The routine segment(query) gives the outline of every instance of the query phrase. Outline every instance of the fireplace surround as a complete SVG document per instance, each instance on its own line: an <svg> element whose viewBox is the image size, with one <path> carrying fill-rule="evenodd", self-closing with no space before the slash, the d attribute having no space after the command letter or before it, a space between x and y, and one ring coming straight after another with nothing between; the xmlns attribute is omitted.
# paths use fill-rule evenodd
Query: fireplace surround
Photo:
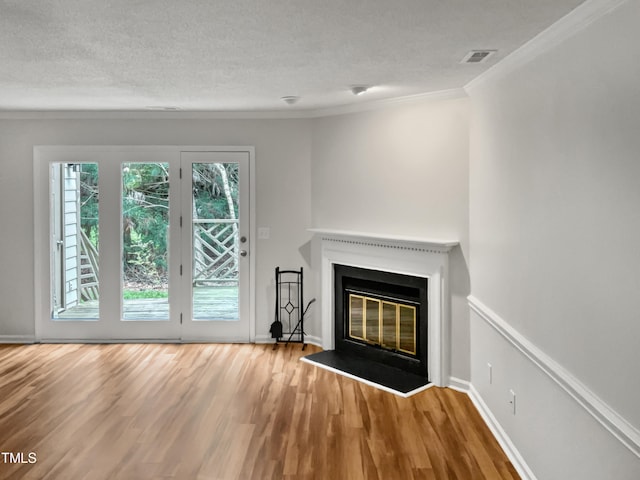
<svg viewBox="0 0 640 480"><path fill-rule="evenodd" d="M450 368L450 324L449 263L448 252L459 243L454 241L431 240L412 237L388 236L375 234L324 229L311 229L319 243L319 252L321 264L320 309L322 332L322 346L324 350L336 350L336 306L334 269L338 265L420 278L426 281L426 315L428 319L426 327L426 374L430 382L437 386L445 386L449 384Z"/></svg>

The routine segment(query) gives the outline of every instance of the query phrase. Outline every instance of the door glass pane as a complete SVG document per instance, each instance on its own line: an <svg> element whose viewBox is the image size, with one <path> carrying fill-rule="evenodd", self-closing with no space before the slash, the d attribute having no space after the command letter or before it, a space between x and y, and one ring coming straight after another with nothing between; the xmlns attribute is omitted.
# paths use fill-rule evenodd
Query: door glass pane
<svg viewBox="0 0 640 480"><path fill-rule="evenodd" d="M52 318L56 320L97 320L99 316L99 262L98 181L98 165L94 163L53 163L51 167L51 212L52 266L51 270Z"/></svg>
<svg viewBox="0 0 640 480"><path fill-rule="evenodd" d="M123 320L169 320L169 298L168 283L169 247L168 243L169 213L169 169L167 163L123 163L122 168L122 224L123 237L122 241L123 309Z"/></svg>
<svg viewBox="0 0 640 480"><path fill-rule="evenodd" d="M238 200L239 172L237 163L192 163L192 170L192 295L193 319L205 321L210 320L235 321L239 320L238 307L238 257L240 249L238 233Z"/></svg>

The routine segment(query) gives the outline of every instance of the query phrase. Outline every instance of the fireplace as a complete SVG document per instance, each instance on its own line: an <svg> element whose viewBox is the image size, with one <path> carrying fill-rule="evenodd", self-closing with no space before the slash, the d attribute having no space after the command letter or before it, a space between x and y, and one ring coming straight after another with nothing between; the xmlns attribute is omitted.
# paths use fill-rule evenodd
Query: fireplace
<svg viewBox="0 0 640 480"><path fill-rule="evenodd" d="M341 352L358 356L371 361L371 369L380 364L394 367L427 378L428 284L427 278L337 264L334 267L335 330L335 350Z"/></svg>
<svg viewBox="0 0 640 480"><path fill-rule="evenodd" d="M320 309L322 337L318 339L325 351L337 351L346 346L361 351L366 348L372 355L381 357L380 363L395 362L403 363L411 371L416 371L434 385L445 386L449 385L450 365L450 311L448 253L458 242L321 229L312 229L318 242L321 267ZM383 278L373 278L362 284L359 276L348 269L347 293L337 289L335 271L344 267L378 272ZM372 319L376 317L376 308L382 309L382 324L378 313L377 330L382 339L376 339L376 329L367 320L370 315L358 313L359 303L365 309L371 304ZM412 320L411 307L416 307L415 326L418 336L415 341L415 353L410 340L405 344ZM400 317L400 325L395 325L397 336L394 344L390 311L395 307ZM345 319L345 305L351 306L351 331ZM367 323L373 330L371 335L365 331ZM360 325L360 314L363 318Z"/></svg>

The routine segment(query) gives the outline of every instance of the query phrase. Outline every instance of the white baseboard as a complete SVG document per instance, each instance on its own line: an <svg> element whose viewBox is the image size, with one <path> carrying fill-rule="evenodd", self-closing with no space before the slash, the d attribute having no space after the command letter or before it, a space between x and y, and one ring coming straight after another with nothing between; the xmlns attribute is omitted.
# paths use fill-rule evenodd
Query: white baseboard
<svg viewBox="0 0 640 480"><path fill-rule="evenodd" d="M115 339L111 338L105 339L77 338L41 338L38 343L49 344L85 344L89 345L100 344L171 344L192 343L187 340L177 339L155 339L151 338L147 339Z"/></svg>
<svg viewBox="0 0 640 480"><path fill-rule="evenodd" d="M494 416L471 382L454 377L450 377L448 388L467 394L488 427L509 459L520 476L524 480L536 480L536 478L511 440Z"/></svg>
<svg viewBox="0 0 640 480"><path fill-rule="evenodd" d="M274 343L274 339L269 335L257 335L254 339L254 343L261 344L265 344ZM305 338L305 343L315 345L322 348L322 342L320 338L316 336L310 335L305 335L304 340Z"/></svg>
<svg viewBox="0 0 640 480"><path fill-rule="evenodd" d="M39 341L42 343L76 343L80 344L111 343L182 343L203 342L201 341L211 342L222 341L219 339L207 339L197 338L191 339L187 338L183 339L102 339L98 340L94 339L52 339L44 338ZM37 342L35 336L25 335L0 335L0 344L32 344ZM322 340L317 336L305 335L305 343L322 347ZM269 335L260 335L255 337L254 343L273 343L274 339ZM228 339L223 343L229 343Z"/></svg>
<svg viewBox="0 0 640 480"><path fill-rule="evenodd" d="M473 296L468 296L468 305L479 317L492 327L514 347L565 391L583 408L611 433L618 440L640 458L640 432L605 402L592 392L576 377L541 350L492 310Z"/></svg>
<svg viewBox="0 0 640 480"><path fill-rule="evenodd" d="M456 377L451 376L449 379L449 383L448 388L458 391L462 393L468 394L470 389L470 382L465 380L460 379Z"/></svg>
<svg viewBox="0 0 640 480"><path fill-rule="evenodd" d="M306 343L314 345L322 348L322 339L316 336L306 335L305 334L305 339Z"/></svg>
<svg viewBox="0 0 640 480"><path fill-rule="evenodd" d="M485 423L492 433L505 453L520 476L524 480L536 480L535 476L527 464L524 459L507 434L477 391L473 386L473 384L469 383L468 395L471 400L483 419Z"/></svg>
<svg viewBox="0 0 640 480"><path fill-rule="evenodd" d="M31 344L35 343L35 336L27 335L0 335L0 344Z"/></svg>
<svg viewBox="0 0 640 480"><path fill-rule="evenodd" d="M274 343L274 339L269 335L256 335L254 338L254 343L259 344Z"/></svg>

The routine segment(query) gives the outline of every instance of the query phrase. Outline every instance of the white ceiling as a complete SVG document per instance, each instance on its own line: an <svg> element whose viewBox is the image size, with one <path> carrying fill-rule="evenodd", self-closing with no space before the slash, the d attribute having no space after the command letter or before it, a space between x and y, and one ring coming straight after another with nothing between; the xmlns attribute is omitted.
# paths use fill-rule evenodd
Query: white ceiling
<svg viewBox="0 0 640 480"><path fill-rule="evenodd" d="M583 0L151 0L0 0L0 110L147 110L151 107L175 107L188 111L245 111L317 109L459 88L577 7ZM460 64L460 60L472 49L498 49L485 64ZM349 92L349 85L375 85L367 94L356 97ZM302 97L296 105L288 106L279 98L291 95Z"/></svg>

